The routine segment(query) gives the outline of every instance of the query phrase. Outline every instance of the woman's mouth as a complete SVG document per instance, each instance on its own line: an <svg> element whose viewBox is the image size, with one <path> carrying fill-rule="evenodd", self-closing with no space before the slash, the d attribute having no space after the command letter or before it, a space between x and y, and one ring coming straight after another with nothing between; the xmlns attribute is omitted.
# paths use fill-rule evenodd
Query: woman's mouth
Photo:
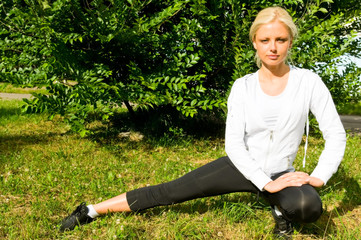
<svg viewBox="0 0 361 240"><path fill-rule="evenodd" d="M278 58L278 55L268 55L268 57L269 59L274 60Z"/></svg>

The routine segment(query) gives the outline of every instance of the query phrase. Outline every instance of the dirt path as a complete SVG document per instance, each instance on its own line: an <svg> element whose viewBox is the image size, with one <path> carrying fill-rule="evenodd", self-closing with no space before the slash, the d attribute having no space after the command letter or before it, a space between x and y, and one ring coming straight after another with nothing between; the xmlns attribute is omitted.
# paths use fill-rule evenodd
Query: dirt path
<svg viewBox="0 0 361 240"><path fill-rule="evenodd" d="M351 115L343 115L341 116L340 117L345 129L348 131L349 131L354 134L361 136L361 116Z"/></svg>
<svg viewBox="0 0 361 240"><path fill-rule="evenodd" d="M30 98L33 96L30 94L25 94L9 93L0 93L0 99L9 100L15 99L20 100L22 100L24 98Z"/></svg>

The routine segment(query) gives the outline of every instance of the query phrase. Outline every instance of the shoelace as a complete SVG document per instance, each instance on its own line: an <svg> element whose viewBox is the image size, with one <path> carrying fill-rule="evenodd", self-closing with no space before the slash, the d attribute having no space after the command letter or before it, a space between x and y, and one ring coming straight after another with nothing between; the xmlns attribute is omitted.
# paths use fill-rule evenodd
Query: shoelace
<svg viewBox="0 0 361 240"><path fill-rule="evenodd" d="M71 216L77 215L78 217L81 213L81 210L84 204L82 203L81 205L77 206L77 208L72 212Z"/></svg>

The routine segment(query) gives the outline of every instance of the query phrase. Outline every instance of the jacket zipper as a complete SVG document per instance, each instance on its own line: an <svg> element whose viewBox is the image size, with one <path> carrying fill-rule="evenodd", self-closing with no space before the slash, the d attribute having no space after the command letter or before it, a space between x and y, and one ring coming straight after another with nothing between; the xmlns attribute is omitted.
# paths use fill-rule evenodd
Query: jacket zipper
<svg viewBox="0 0 361 240"><path fill-rule="evenodd" d="M266 159L264 163L264 170L266 170L268 159L271 152L271 144L273 143L273 139L274 131L272 130L270 130L270 137L268 145Z"/></svg>

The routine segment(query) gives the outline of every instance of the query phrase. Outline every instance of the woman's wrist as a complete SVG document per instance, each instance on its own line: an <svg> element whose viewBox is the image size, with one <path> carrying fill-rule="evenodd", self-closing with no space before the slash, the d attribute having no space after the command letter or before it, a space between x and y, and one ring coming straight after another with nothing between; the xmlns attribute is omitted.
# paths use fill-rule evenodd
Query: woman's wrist
<svg viewBox="0 0 361 240"><path fill-rule="evenodd" d="M322 187L324 184L324 182L320 179L316 177L312 177L311 175L309 182L310 185L314 187Z"/></svg>

